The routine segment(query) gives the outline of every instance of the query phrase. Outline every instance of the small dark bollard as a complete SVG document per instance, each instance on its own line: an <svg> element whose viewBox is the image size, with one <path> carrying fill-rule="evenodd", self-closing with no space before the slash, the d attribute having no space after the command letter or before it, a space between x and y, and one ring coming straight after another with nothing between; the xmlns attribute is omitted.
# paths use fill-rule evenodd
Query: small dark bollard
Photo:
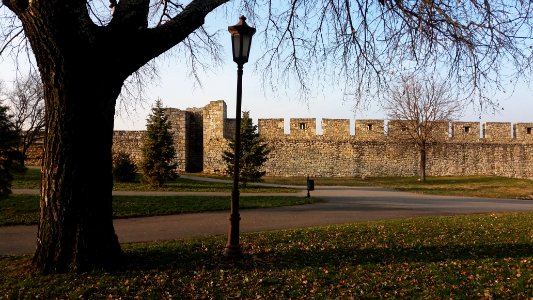
<svg viewBox="0 0 533 300"><path fill-rule="evenodd" d="M307 196L309 199L310 195L310 191L314 191L314 180L308 178L310 177L307 177L307 178Z"/></svg>

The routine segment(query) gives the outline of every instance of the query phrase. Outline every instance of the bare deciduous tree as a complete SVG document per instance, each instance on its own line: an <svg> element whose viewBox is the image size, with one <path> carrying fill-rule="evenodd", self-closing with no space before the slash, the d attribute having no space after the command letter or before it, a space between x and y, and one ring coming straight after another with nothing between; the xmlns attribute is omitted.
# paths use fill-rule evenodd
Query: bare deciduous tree
<svg viewBox="0 0 533 300"><path fill-rule="evenodd" d="M419 174L421 183L426 181L426 159L428 142L441 140L448 137L448 123L460 115L462 106L457 96L453 94L450 85L444 82L440 82L433 78L429 78L419 79L410 75L409 77L402 77L401 82L397 85L392 87L389 95L386 99L385 108L390 119L401 121L396 132L389 131L389 135L400 140L400 142L414 145L418 151L419 157Z"/></svg>
<svg viewBox="0 0 533 300"><path fill-rule="evenodd" d="M206 52L217 62L220 47L214 35L203 28L206 16L230 0L190 0L183 2L164 0L110 0L110 8L103 0L2 0L0 11L0 55L19 57L25 47L30 45L43 82L46 111L46 131L41 198L41 215L34 265L43 272L89 269L98 266L108 266L120 261L121 251L112 223L111 191L112 187L112 162L111 143L116 102L127 79L150 61L178 45L179 57L185 56L194 76L213 63L204 61ZM486 84L498 87L504 75L521 75L530 67L532 2L525 0L510 1L500 0L479 2L475 0L411 1L384 0L308 1L237 0L230 3L246 13L252 23L262 32L265 52L258 62L274 90L295 77L305 95L312 83L326 82L324 78L345 82L345 89L360 99L369 92L381 90L390 79L406 71L412 72L429 67L442 72L472 95L482 95ZM513 63L514 74L504 73L507 62ZM478 97L487 103L490 99Z"/></svg>
<svg viewBox="0 0 533 300"><path fill-rule="evenodd" d="M45 122L45 113L43 89L41 80L38 75L34 73L30 73L27 77L15 80L14 84L11 90L6 93L4 97L7 99L8 105L13 116L13 122L15 126L20 133L21 137L18 149L21 153L21 166L24 166L24 159L29 148L43 133Z"/></svg>

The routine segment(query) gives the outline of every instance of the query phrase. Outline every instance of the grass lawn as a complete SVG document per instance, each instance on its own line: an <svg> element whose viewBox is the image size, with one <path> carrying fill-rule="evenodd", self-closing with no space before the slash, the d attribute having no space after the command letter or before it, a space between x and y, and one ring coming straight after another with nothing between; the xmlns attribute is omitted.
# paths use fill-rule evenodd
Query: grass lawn
<svg viewBox="0 0 533 300"><path fill-rule="evenodd" d="M133 183L114 183L114 190L121 191L168 191L189 192L193 191L198 192L228 192L232 190L232 183L207 182L187 179L183 178L178 178L168 182L162 187L153 187L140 183L140 180ZM23 174L14 174L14 179L12 183L14 189L40 189L40 168L31 167ZM287 188L269 187L254 186L248 185L247 187L239 189L243 193L285 193L298 192L301 190ZM230 178L223 178L228 180Z"/></svg>
<svg viewBox="0 0 533 300"><path fill-rule="evenodd" d="M242 260L233 262L220 255L225 245L225 237L128 245L124 246L125 265L121 270L39 276L30 270L31 256L0 257L1 278L0 283L0 298L73 298L207 299L351 299L385 298L438 299L529 299L533 294L533 213L512 213L422 218L279 231L241 235L241 244L246 254Z"/></svg>
<svg viewBox="0 0 533 300"><path fill-rule="evenodd" d="M115 218L122 218L190 213L210 211L230 210L230 198L222 196L113 196L113 213ZM0 201L0 226L5 225L37 224L39 219L39 199L37 195L11 195L8 199ZM311 197L311 198L286 196L240 196L240 208L262 208L308 204L313 203L322 202L323 200Z"/></svg>
<svg viewBox="0 0 533 300"><path fill-rule="evenodd" d="M315 182L315 186L319 185L332 186L371 186L389 188L403 191L428 194L441 195L449 195L479 197L496 198L525 199L533 200L533 180L491 176L445 176L443 177L428 177L427 182L423 183L419 182L417 177L378 177L364 178L313 178ZM287 178L279 178L265 177L265 182L301 185L305 184L306 178L301 177Z"/></svg>
<svg viewBox="0 0 533 300"><path fill-rule="evenodd" d="M40 189L40 168L36 167L28 167L25 173L17 173L13 174L12 189Z"/></svg>
<svg viewBox="0 0 533 300"><path fill-rule="evenodd" d="M316 186L371 186L389 188L410 192L440 195L450 195L480 197L520 199L533 199L533 180L511 178L492 176L445 176L443 177L428 177L426 183L419 182L417 177L369 177L364 179L360 178L313 178ZM151 190L172 191L231 191L231 183L222 183L204 182L181 178L171 182L162 188L154 188L138 183L115 183L115 190L147 191ZM32 168L24 175L16 175L13 184L13 188L39 188L40 175L38 169ZM306 177L265 177L264 182L270 183L305 186L306 182ZM240 192L265 192L269 193L276 192L295 192L299 190L280 188L249 186ZM213 176L204 176L209 178L228 179L227 177ZM201 176L197 174L190 175Z"/></svg>

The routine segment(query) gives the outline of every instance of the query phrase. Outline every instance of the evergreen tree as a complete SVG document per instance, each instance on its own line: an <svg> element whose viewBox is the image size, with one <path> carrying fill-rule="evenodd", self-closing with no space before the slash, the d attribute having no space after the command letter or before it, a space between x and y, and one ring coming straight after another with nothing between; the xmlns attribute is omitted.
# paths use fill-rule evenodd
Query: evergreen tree
<svg viewBox="0 0 533 300"><path fill-rule="evenodd" d="M170 132L171 125L162 105L161 100L157 100L156 105L152 108L152 112L147 119L147 128L146 135L143 142L142 150L143 158L141 162L141 169L143 173L143 179L152 186L162 186L165 181L173 179L177 177L176 168L177 165L175 161L176 154L174 146L173 138Z"/></svg>
<svg viewBox="0 0 533 300"><path fill-rule="evenodd" d="M0 105L0 199L7 198L11 192L12 173L16 168L16 164L19 152L18 153L17 147L20 138L19 133L16 129L7 112L7 107Z"/></svg>
<svg viewBox="0 0 533 300"><path fill-rule="evenodd" d="M267 156L270 152L266 143L263 142L259 135L257 125L253 125L251 118L249 116L249 112L243 112L240 131L241 133L241 140L239 160L240 173L239 174L239 180L245 187L247 182L259 182L265 173L261 168L267 160ZM234 169L234 164L235 142L230 142L230 151L224 151L223 158L227 166L227 170L228 174L233 175Z"/></svg>

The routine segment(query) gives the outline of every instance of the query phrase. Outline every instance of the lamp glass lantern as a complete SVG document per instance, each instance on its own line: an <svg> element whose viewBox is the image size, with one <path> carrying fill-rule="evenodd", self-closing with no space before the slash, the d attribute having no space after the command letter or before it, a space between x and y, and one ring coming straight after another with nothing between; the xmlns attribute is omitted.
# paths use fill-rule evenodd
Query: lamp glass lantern
<svg viewBox="0 0 533 300"><path fill-rule="evenodd" d="M251 46L252 38L256 31L256 29L247 25L245 21L247 17L241 16L239 22L235 25L227 27L229 32L230 32L232 41L232 45L233 59L237 64L242 65L248 61Z"/></svg>

